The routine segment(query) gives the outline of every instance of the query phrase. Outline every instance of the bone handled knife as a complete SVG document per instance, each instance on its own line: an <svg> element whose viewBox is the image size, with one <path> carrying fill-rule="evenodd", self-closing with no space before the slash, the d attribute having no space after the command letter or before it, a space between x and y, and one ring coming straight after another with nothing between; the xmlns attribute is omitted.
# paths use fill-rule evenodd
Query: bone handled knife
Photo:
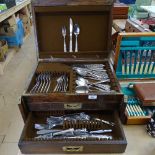
<svg viewBox="0 0 155 155"><path fill-rule="evenodd" d="M70 20L70 27L69 25L70 31L70 41L69 48L69 52L73 52L72 45L72 41L73 27L73 21L71 17Z"/></svg>

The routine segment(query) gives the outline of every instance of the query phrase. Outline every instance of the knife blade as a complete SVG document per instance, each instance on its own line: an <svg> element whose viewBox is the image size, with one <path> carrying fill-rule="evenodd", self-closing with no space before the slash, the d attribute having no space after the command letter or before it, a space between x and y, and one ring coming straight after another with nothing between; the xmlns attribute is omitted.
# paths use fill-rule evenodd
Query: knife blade
<svg viewBox="0 0 155 155"><path fill-rule="evenodd" d="M70 29L70 43L69 52L73 52L72 47L72 40L73 28L73 21L71 17L70 19L70 27L69 25Z"/></svg>

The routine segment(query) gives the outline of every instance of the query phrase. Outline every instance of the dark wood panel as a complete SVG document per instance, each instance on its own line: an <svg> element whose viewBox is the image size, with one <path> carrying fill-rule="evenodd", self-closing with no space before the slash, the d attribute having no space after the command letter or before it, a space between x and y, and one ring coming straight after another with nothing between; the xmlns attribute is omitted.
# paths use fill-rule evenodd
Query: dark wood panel
<svg viewBox="0 0 155 155"><path fill-rule="evenodd" d="M56 0L43 0L45 1L41 0L32 0L33 7L34 6L56 6L54 7L59 6L77 6L81 5L80 6L84 5L89 6L89 5L93 6L100 5L100 6L105 5L111 5L113 4L113 0L83 0L85 1L81 0L58 0L60 1Z"/></svg>
<svg viewBox="0 0 155 155"><path fill-rule="evenodd" d="M85 53L89 50L89 57L93 58L98 54L93 51L103 51L99 55L103 56L107 59L111 50L111 42L112 8L112 1L109 0L105 1L97 1L100 3L98 4L94 1L95 6L92 7L93 2L89 1L91 5L86 2L82 3L81 1L74 0L75 5L70 5L73 1L67 1L62 1L58 2L54 1L35 1L35 5L36 4L40 6L33 5L33 9L34 25L36 37L36 44L39 57L49 58L52 56L63 57L65 58L70 57L71 54L63 52L63 38L61 32L62 26L66 26L67 30L67 34L66 41L68 46L69 42L69 20L70 16L73 20L73 24L78 23L80 26L80 34L78 38L79 46L79 52L74 54L75 56L80 57L85 57ZM45 3L48 3L48 7L44 6ZM76 40L73 34L73 42ZM84 3L87 4L88 5L84 5ZM74 45L73 48L74 50Z"/></svg>

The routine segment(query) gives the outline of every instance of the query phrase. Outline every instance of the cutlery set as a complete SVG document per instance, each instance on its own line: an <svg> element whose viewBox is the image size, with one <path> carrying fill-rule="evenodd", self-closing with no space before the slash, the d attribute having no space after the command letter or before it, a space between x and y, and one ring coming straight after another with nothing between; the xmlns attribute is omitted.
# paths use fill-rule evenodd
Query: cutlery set
<svg viewBox="0 0 155 155"><path fill-rule="evenodd" d="M35 137L35 139L52 139L63 138L67 139L72 138L72 139L76 138L85 139L89 138L93 138L101 140L102 139L111 140L112 138L113 137L107 134L114 132L111 130L113 129L99 129L94 130L95 128L95 124L97 125L97 122L102 123L110 126L114 126L115 124L111 122L97 118L92 118L88 115L83 112L79 113L77 113L64 115L59 117L51 116L46 119L47 124L35 124L35 129L37 130L36 134L39 136ZM89 123L88 127L87 124L81 128L77 129L78 123L81 124L79 121L84 121L82 122L89 121L96 121L96 123L93 125L92 130L85 128L86 125L89 129L89 124L91 128L92 124L93 123ZM65 121L70 122L76 126L76 128L75 130L72 126L68 129L56 129L56 127L64 126L65 122Z"/></svg>
<svg viewBox="0 0 155 155"><path fill-rule="evenodd" d="M130 97L129 99L128 97L128 103L126 109L127 112L129 116L146 116L144 112L141 108L139 104L139 101L135 98Z"/></svg>
<svg viewBox="0 0 155 155"><path fill-rule="evenodd" d="M75 89L75 93L79 93L100 92L107 93L114 92L114 90L111 90L110 81L110 79L108 75L104 65L102 64L78 64L70 66L72 67L71 73L72 72L76 72L76 78L73 78L72 84L76 83ZM64 73L65 72L60 73L52 72L42 72L37 74L34 85L33 86L29 92L32 94L37 93L55 93L66 92L70 89L72 89L73 88L69 88L69 79L71 79L70 74Z"/></svg>
<svg viewBox="0 0 155 155"><path fill-rule="evenodd" d="M88 64L78 65L78 64L73 66L73 70L79 75L76 80L75 82L77 86L76 87L76 93L88 93L94 91L106 92L110 92L112 91L109 84L108 84L110 81L109 77L105 69L103 64ZM91 80L95 80L95 82L91 82Z"/></svg>
<svg viewBox="0 0 155 155"><path fill-rule="evenodd" d="M45 1L35 0L32 4L35 24L34 28L37 33L36 38L38 53L38 63L26 91L22 96L21 100L20 109L25 123L18 146L23 154L92 154L115 153L124 153L127 143L119 117L118 111L121 107L120 101L123 101L123 95L120 90L120 86L110 61L109 58L110 53L109 44L112 40L110 31L111 23L111 13L113 1L109 0L105 2L98 0L97 2L73 0L59 0L55 1L51 0L47 0L45 6Z"/></svg>
<svg viewBox="0 0 155 155"><path fill-rule="evenodd" d="M139 105L127 105L126 109L129 116L145 116L144 112L143 111Z"/></svg>
<svg viewBox="0 0 155 155"><path fill-rule="evenodd" d="M73 33L75 36L75 52L78 52L78 36L80 33L80 28L78 24L73 24L73 22L72 18L70 18L69 23L69 38L70 36L69 45L69 52L73 52ZM66 39L67 34L67 30L65 26L63 26L62 29L62 34L64 42L64 52L67 52Z"/></svg>
<svg viewBox="0 0 155 155"><path fill-rule="evenodd" d="M51 93L52 91L52 86L53 88L52 81L54 82L56 80L54 80L58 75L55 74L50 72L42 72L44 73L40 73L37 75L35 83L33 87L30 91L30 93ZM58 77L56 81L57 83L53 91L54 92L66 92L68 89L68 84L69 80L67 75L65 74L63 74L59 77Z"/></svg>

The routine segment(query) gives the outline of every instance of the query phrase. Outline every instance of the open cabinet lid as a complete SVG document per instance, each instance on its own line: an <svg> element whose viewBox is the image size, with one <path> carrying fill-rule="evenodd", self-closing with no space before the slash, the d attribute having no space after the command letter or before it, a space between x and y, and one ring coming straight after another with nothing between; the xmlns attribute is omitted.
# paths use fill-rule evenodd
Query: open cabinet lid
<svg viewBox="0 0 155 155"><path fill-rule="evenodd" d="M44 59L53 57L54 58L70 58L74 57L79 58L108 58L111 51L111 40L112 18L112 12L113 0L65 0L33 0L32 3L34 23L34 27L36 36L36 43L38 54L39 59ZM75 37L74 30L72 34L73 40L73 52L69 52L69 46L70 36L69 23L70 17L73 21L73 25L78 24L80 28L80 33L78 36L78 52L75 52ZM62 28L64 25L66 28L66 38L67 52L64 52L64 39L62 35Z"/></svg>
<svg viewBox="0 0 155 155"><path fill-rule="evenodd" d="M116 71L116 75L118 79L126 80L126 79L130 80L129 79L133 80L134 79L154 79L155 77L155 63L154 59L155 55L155 33L151 32L147 32L139 33L141 32L137 33L120 33L117 38L117 43L115 53L115 59L114 66Z"/></svg>

